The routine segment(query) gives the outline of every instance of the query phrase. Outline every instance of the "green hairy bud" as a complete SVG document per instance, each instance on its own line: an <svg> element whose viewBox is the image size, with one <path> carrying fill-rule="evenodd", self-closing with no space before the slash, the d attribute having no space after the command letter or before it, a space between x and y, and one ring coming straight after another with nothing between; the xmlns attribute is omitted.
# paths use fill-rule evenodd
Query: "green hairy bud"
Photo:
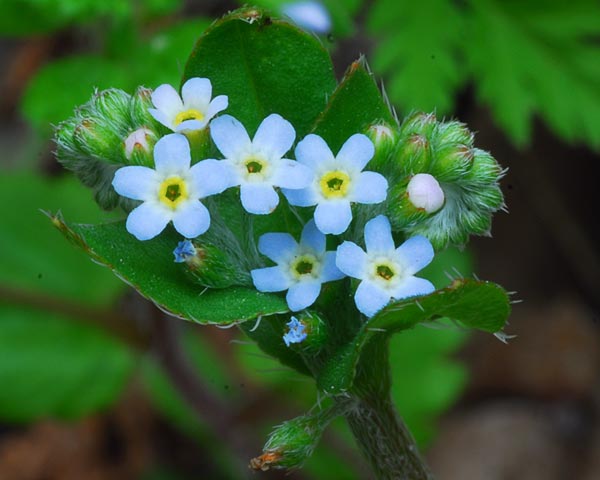
<svg viewBox="0 0 600 480"><path fill-rule="evenodd" d="M289 346L304 354L313 355L319 353L329 340L329 330L327 325L323 319L316 312L308 311L304 311L294 315L297 320L303 327L303 333L307 335L303 340L297 343L290 342Z"/></svg>
<svg viewBox="0 0 600 480"><path fill-rule="evenodd" d="M398 137L398 133L396 128L386 123L379 123L370 126L365 133L370 138L374 145L375 149L375 153L373 158L370 162L370 168L376 171L379 171L385 168L385 165L389 160L397 145Z"/></svg>
<svg viewBox="0 0 600 480"><path fill-rule="evenodd" d="M394 229L403 231L409 236L420 234L428 237L436 249L441 249L450 244L462 245L468 241L469 235L489 235L492 214L505 206L499 183L504 171L490 154L473 146L474 136L464 124L455 121L442 123L437 121L433 115L418 113L409 116L401 126L399 144L390 167L393 171L390 176L396 180L391 184L387 205L387 211Z"/></svg>

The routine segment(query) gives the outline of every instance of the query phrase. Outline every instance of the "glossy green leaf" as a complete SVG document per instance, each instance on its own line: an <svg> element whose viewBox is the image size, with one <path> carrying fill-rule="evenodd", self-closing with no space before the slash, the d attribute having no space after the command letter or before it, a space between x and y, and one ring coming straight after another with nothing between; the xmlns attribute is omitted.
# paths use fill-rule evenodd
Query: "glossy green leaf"
<svg viewBox="0 0 600 480"><path fill-rule="evenodd" d="M213 24L198 41L187 63L183 77L183 81L192 77L206 77L211 79L214 95L225 94L229 96L229 107L226 112L240 120L250 132L254 131L262 120L271 113L278 113L294 125L298 138L304 136L309 130L318 114L324 109L328 97L335 88L336 83L329 54L315 37L284 21L272 18L255 8L244 8L236 11Z"/></svg>
<svg viewBox="0 0 600 480"><path fill-rule="evenodd" d="M493 333L500 331L503 327L510 311L508 294L496 284L472 280L455 280L450 286L423 297L402 300L388 305L363 325L353 341L339 350L327 363L317 378L319 388L330 394L340 393L351 388L356 366L363 348L372 341L384 342L391 334L412 328L418 323L443 317L447 317L458 322L466 327Z"/></svg>
<svg viewBox="0 0 600 480"><path fill-rule="evenodd" d="M128 348L96 327L84 324L79 320L28 307L11 305L1 302L0 307L0 349L2 356L0 363L0 420L22 422L50 416L70 419L79 417L108 406L119 396L134 366L134 358Z"/></svg>
<svg viewBox="0 0 600 480"><path fill-rule="evenodd" d="M126 231L124 221L101 225L67 225L60 218L54 217L53 222L71 241L82 248L96 261L107 266L118 276L171 315L203 324L211 323L225 325L232 324L255 318L259 316L285 312L288 310L284 299L279 296L261 293L255 290L241 287L222 290L202 289L187 278L181 266L173 262L173 250L181 238L173 229L169 228L159 236L149 241L141 242Z"/></svg>
<svg viewBox="0 0 600 480"><path fill-rule="evenodd" d="M332 96L326 108L318 118L314 132L325 139L335 153L352 134L364 132L369 125L382 121L392 124L396 123L392 114L364 60L360 59L352 64Z"/></svg>

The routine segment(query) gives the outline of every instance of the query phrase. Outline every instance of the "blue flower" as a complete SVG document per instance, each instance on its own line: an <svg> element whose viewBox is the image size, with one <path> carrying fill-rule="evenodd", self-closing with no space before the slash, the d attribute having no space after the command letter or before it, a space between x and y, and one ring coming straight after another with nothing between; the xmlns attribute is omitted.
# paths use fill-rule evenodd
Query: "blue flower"
<svg viewBox="0 0 600 480"><path fill-rule="evenodd" d="M297 1L284 4L282 8L282 13L292 19L296 24L305 29L320 34L327 34L331 30L332 24L330 15L326 8L318 1Z"/></svg>
<svg viewBox="0 0 600 480"><path fill-rule="evenodd" d="M190 146L186 137L180 134L171 134L163 137L155 144L154 152L155 169L142 166L127 166L116 170L112 184L116 192L122 196L144 202L129 213L126 224L127 230L140 240L148 240L161 233L168 223L172 220L176 230L186 238L194 238L205 232L210 227L210 216L208 210L199 199L220 193L230 185L229 169L220 161L208 159L191 166Z"/></svg>
<svg viewBox="0 0 600 480"><path fill-rule="evenodd" d="M185 239L185 240L179 242L177 246L173 251L174 257L174 263L182 263L186 261L190 257L194 257L196 254L196 250L193 244L190 240Z"/></svg>
<svg viewBox="0 0 600 480"><path fill-rule="evenodd" d="M218 96L211 100L212 94L212 86L210 80L206 78L191 78L182 85L181 97L171 85L164 84L156 88L153 92L151 98L155 108L149 109L149 113L159 122L175 132L185 132L204 129L212 118L219 112L227 108L228 104L228 97L224 95Z"/></svg>
<svg viewBox="0 0 600 480"><path fill-rule="evenodd" d="M316 205L314 217L318 229L325 234L342 234L348 227L352 219L351 203L375 204L384 201L387 195L388 182L381 174L369 171L362 171L374 154L374 146L370 139L362 134L356 134L350 137L341 148L336 157L322 138L311 133L298 143L295 152L297 161L313 170L314 178L311 184L300 190L282 189L290 204L305 207Z"/></svg>
<svg viewBox="0 0 600 480"><path fill-rule="evenodd" d="M286 298L289 308L293 311L297 311L307 308L315 302L320 292L322 283L340 279L345 276L335 265L335 252L326 250L326 237L316 227L314 221L310 221L303 229L299 245L289 233L267 233L260 237L258 247L261 253L277 263L277 266L251 270L254 286L261 292L276 292L288 290Z"/></svg>
<svg viewBox="0 0 600 480"><path fill-rule="evenodd" d="M283 335L283 339L285 343L288 347L293 343L299 343L306 339L307 335L305 332L305 325L299 321L297 318L292 316L290 321L286 325L288 329L287 333Z"/></svg>
<svg viewBox="0 0 600 480"><path fill-rule="evenodd" d="M290 189L297 189L306 187L312 179L312 173L309 168L293 160L282 158L288 152L295 140L295 131L291 123L276 114L271 114L261 122L253 139L251 140L244 126L232 116L224 115L211 122L211 135L214 142L223 155L232 172L232 186L240 185L241 202L245 210L254 214L269 214L279 205L279 196L273 187L284 187Z"/></svg>
<svg viewBox="0 0 600 480"><path fill-rule="evenodd" d="M365 240L367 252L353 242L345 241L337 249L336 266L347 275L362 280L355 293L355 302L359 311L370 317L390 302L390 298L397 300L409 297L429 294L435 290L433 284L427 280L413 276L431 262L434 256L434 250L429 240L422 236L413 236L396 249L388 218L381 214L365 224Z"/></svg>

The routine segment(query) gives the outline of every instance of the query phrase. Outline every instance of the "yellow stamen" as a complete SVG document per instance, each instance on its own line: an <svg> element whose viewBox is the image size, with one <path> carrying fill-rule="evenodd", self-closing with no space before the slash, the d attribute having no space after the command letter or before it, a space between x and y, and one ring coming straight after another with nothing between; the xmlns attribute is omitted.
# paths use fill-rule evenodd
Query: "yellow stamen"
<svg viewBox="0 0 600 480"><path fill-rule="evenodd" d="M179 204L188 198L188 190L185 181L180 177L174 176L168 178L161 183L158 196L160 201L172 209L176 209Z"/></svg>
<svg viewBox="0 0 600 480"><path fill-rule="evenodd" d="M204 118L204 114L198 110L194 109L188 109L177 114L174 120L174 126L177 126L183 122L189 120L197 120L202 121Z"/></svg>
<svg viewBox="0 0 600 480"><path fill-rule="evenodd" d="M318 266L318 262L315 256L310 254L305 254L296 258L291 265L291 270L294 276L298 278L303 277L307 275L312 276L318 275L318 272L316 270Z"/></svg>
<svg viewBox="0 0 600 480"><path fill-rule="evenodd" d="M319 183L323 194L326 198L344 198L347 194L350 183L350 179L349 175L341 171L337 170L328 172L322 176Z"/></svg>

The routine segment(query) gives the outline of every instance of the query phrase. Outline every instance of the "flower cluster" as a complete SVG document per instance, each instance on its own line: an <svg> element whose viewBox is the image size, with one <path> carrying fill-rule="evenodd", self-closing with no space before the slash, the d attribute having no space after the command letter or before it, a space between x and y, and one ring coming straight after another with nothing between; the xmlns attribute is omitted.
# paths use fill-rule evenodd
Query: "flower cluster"
<svg viewBox="0 0 600 480"><path fill-rule="evenodd" d="M152 107L147 110L155 120L173 132L158 139L153 148L154 169L146 165L127 165L117 170L112 181L113 188L120 196L138 202L127 217L126 229L140 240L149 240L160 234L169 222L185 239L174 251L175 261L192 265L197 250L189 240L204 234L210 227L211 215L203 200L233 187L239 187L241 205L249 214L264 215L272 213L280 203L279 188L291 207L314 207L313 218L304 225L299 243L287 232L264 233L258 240L258 251L273 262L274 266L255 268L250 272L253 284L261 292L287 291L286 298L290 310L297 312L308 308L317 301L323 284L349 276L362 280L355 293L355 302L359 311L370 317L392 300L430 293L434 287L427 281L413 275L433 259L433 249L427 239L421 236L411 238L399 248L395 248L388 219L381 215L367 222L365 228L366 252L353 242L345 241L335 250L326 250L326 234L340 235L346 233L353 219L353 204L381 205L387 198L388 182L382 174L366 169L375 154L374 144L366 135L358 133L348 138L336 155L321 136L310 134L298 142L294 150L294 159L287 158L296 140L296 133L292 124L276 113L267 115L251 139L243 124L231 115L214 116L228 107L228 98L222 94L212 99L212 84L207 78L191 78L182 86L181 97L171 85L162 85L151 93ZM221 159L207 158L192 164L190 135L200 131L209 131L212 142L222 155ZM127 156L137 148L148 148L147 138L154 132L142 127L124 139ZM299 326L292 321L285 342L299 342L304 338Z"/></svg>

